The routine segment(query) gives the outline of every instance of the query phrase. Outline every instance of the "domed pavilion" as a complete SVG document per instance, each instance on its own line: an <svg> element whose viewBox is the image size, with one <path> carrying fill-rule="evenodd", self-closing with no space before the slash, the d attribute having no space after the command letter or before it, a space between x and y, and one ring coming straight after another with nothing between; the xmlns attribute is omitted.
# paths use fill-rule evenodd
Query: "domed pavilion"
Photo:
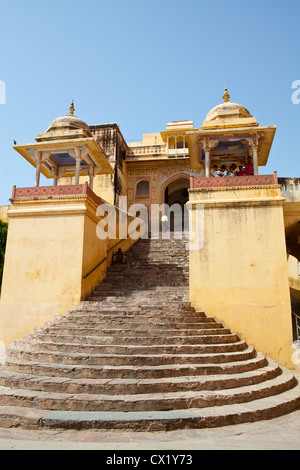
<svg viewBox="0 0 300 470"><path fill-rule="evenodd" d="M188 132L187 139L189 145L191 165L191 169L205 169L205 176L209 177L212 166L216 164L219 166L224 165L229 166L234 163L237 166L245 166L249 156L253 160L254 174L258 175L258 167L266 165L273 140L276 130L276 126L261 126L245 107L237 103L231 102L226 86L222 102L209 111L200 130Z"/></svg>
<svg viewBox="0 0 300 470"><path fill-rule="evenodd" d="M74 115L75 110L73 100L69 110L69 115L59 117L53 120L45 132L37 134L35 143L20 145L15 145L14 149L20 153L29 163L36 167L36 173L35 186L39 186L41 172L45 177L54 179L54 186L56 186L58 179L66 177L75 177L75 184L78 184L80 176L88 175L90 188L93 189L93 180L96 175L101 174L113 174L114 172L103 151L96 142L89 127L85 122Z"/></svg>

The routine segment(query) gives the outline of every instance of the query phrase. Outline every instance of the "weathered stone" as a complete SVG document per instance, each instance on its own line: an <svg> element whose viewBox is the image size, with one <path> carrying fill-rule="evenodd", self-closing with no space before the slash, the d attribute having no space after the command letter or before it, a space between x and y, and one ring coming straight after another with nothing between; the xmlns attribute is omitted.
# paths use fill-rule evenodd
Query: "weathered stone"
<svg viewBox="0 0 300 470"><path fill-rule="evenodd" d="M0 370L0 425L33 428L45 427L83 429L168 430L186 427L195 428L218 426L273 417L293 410L300 406L299 387L291 373L255 350L203 312L196 312L188 303L187 253L182 241L140 240L127 255L128 265L112 266L106 281L97 288L91 297L97 300L83 302L75 308L15 342L7 354L7 360ZM160 263L172 268L163 272L159 269ZM136 266L130 276L130 265Z"/></svg>

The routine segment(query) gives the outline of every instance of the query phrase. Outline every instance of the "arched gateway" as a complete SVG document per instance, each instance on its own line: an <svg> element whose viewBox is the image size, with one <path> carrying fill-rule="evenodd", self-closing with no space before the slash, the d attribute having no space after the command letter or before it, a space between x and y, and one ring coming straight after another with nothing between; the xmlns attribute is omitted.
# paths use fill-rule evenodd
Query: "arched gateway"
<svg viewBox="0 0 300 470"><path fill-rule="evenodd" d="M161 191L161 199L163 199L164 204L169 208L170 220L169 219L170 224L169 227L171 232L179 232L188 229L188 213L186 204L189 199L189 195L188 191L190 187L190 179L189 175L184 174L180 174L172 178L163 185Z"/></svg>

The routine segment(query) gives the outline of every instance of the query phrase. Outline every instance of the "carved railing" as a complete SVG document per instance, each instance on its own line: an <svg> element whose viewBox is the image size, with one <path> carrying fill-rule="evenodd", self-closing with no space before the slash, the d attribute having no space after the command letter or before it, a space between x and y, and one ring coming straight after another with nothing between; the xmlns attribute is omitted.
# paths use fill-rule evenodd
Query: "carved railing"
<svg viewBox="0 0 300 470"><path fill-rule="evenodd" d="M218 188L248 186L256 186L277 185L278 183L277 173L275 171L273 175L262 175L240 176L220 177L198 178L190 177L190 188L195 189Z"/></svg>
<svg viewBox="0 0 300 470"><path fill-rule="evenodd" d="M17 199L32 198L30 199L44 198L48 198L62 196L73 196L86 195L92 198L96 204L100 205L107 202L98 196L89 188L88 183L79 185L70 185L48 186L31 187L17 188L15 185L13 188L11 200L12 202Z"/></svg>

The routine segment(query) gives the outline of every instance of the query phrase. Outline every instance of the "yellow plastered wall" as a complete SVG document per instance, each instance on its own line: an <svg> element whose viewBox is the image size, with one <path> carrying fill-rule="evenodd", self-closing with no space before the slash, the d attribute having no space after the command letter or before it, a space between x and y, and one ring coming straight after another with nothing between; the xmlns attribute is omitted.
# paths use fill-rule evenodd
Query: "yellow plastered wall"
<svg viewBox="0 0 300 470"><path fill-rule="evenodd" d="M97 175L94 177L93 190L94 193L110 204L114 204L114 196L115 192L114 185L114 174L104 174L102 175ZM65 185L75 185L75 177L61 177L58 181L58 185L62 186ZM86 176L80 176L79 180L79 184L83 184L90 179Z"/></svg>
<svg viewBox="0 0 300 470"><path fill-rule="evenodd" d="M197 204L204 204L204 242L202 250L190 250L190 300L193 306L216 318L258 350L275 359L281 364L292 368L292 328L287 261L283 217L282 199L280 195L280 188L274 187L264 188L246 188L195 190L190 190L190 206L194 212Z"/></svg>
<svg viewBox="0 0 300 470"><path fill-rule="evenodd" d="M82 300L88 296L99 282L105 279L108 267L110 266L113 254L120 248L125 252L135 243L136 239L129 236L125 239L119 239L119 211L117 207L113 208L116 222L115 226L116 230L116 238L103 240L99 239L97 233L97 225L99 222L99 217L96 217L97 206L90 201L90 210L85 214L84 229L83 256L82 261L82 287L81 296ZM136 218L126 215L126 221L127 235L131 222L132 224L134 218L138 227L139 223ZM141 228L140 237L144 232L144 228Z"/></svg>
<svg viewBox="0 0 300 470"><path fill-rule="evenodd" d="M288 257L288 270L290 287L294 288L292 289L300 290L299 273L299 264L298 260L294 256L290 255Z"/></svg>
<svg viewBox="0 0 300 470"><path fill-rule="evenodd" d="M26 333L34 332L34 328L43 326L45 322L53 320L55 315L63 315L69 309L77 305L88 296L100 280L104 279L113 253L120 247L125 251L135 240L112 240L101 240L97 237L96 228L100 219L96 216L97 204L90 198L84 194L83 196L17 201L13 203L9 212L9 227L0 304L0 340L9 345L12 340L20 338ZM86 276L91 270L92 274Z"/></svg>
<svg viewBox="0 0 300 470"><path fill-rule="evenodd" d="M10 206L0 206L0 219L4 222L8 222L8 218L7 213L9 209Z"/></svg>

